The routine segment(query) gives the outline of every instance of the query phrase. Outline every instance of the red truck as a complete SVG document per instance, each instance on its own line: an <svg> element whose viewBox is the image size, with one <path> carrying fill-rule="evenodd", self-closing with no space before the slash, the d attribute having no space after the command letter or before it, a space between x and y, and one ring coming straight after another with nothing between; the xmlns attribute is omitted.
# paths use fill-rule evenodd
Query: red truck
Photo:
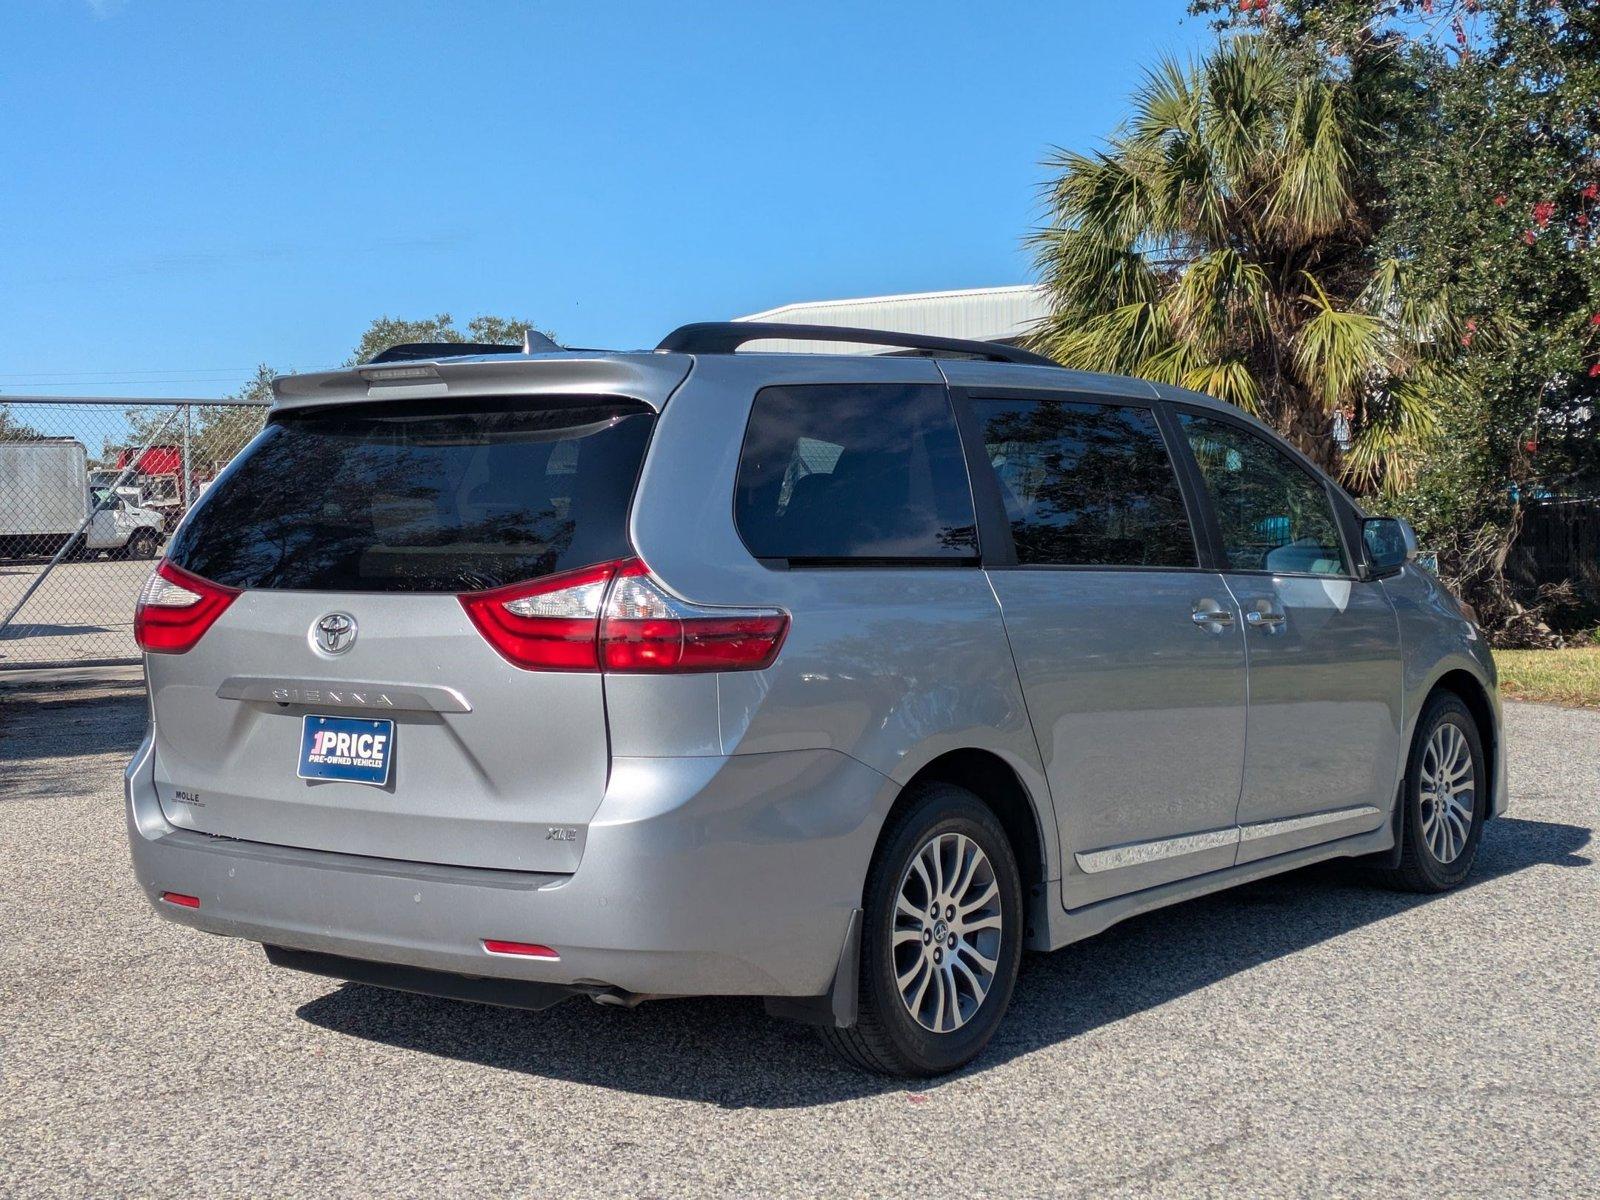
<svg viewBox="0 0 1600 1200"><path fill-rule="evenodd" d="M139 488L141 506L157 511L161 515L165 529L170 533L187 510L189 498L185 494L185 476L182 447L176 445L151 445L141 451L128 447L118 452L115 466L119 473L133 463L133 473L127 480Z"/></svg>

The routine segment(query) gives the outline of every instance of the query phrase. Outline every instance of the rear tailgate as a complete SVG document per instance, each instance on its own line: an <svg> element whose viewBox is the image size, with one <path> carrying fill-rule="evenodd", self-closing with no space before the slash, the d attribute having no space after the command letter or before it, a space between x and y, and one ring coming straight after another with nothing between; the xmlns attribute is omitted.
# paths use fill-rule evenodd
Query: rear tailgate
<svg viewBox="0 0 1600 1200"><path fill-rule="evenodd" d="M147 656L156 730L155 776L165 813L176 825L215 835L365 856L528 871L573 871L582 855L584 828L602 799L610 762L601 674L521 670L503 659L471 623L457 596L624 556L628 505L654 417L645 405L589 397L580 399L415 401L349 405L281 414L212 489L173 543L170 559L193 574L243 591L191 651ZM373 783L310 777L304 747L321 726L382 732L389 757ZM330 649L318 626L331 617L346 634Z"/></svg>

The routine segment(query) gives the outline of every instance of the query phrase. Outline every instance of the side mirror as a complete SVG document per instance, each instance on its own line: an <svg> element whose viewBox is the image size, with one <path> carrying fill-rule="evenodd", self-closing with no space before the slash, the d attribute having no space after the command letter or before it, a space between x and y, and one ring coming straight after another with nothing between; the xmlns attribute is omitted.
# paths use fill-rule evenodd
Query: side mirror
<svg viewBox="0 0 1600 1200"><path fill-rule="evenodd" d="M1369 563L1371 577L1378 577L1393 574L1418 556L1418 541L1413 529L1405 519L1391 517L1365 518L1361 527Z"/></svg>

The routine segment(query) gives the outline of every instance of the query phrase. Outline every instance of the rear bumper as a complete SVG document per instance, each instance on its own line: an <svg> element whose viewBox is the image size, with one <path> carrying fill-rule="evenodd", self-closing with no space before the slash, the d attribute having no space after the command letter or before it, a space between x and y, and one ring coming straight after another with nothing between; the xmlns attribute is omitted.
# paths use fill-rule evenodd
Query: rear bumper
<svg viewBox="0 0 1600 1200"><path fill-rule="evenodd" d="M300 951L475 977L663 995L710 994L817 996L828 990L877 835L897 788L884 776L838 751L810 750L724 757L615 759L605 798L590 824L582 863L574 875L549 875L392 861L219 838L176 828L165 820L153 787L148 737L126 772L127 816L136 878L160 916L198 929ZM540 943L558 951L558 960L491 955L482 948L484 938ZM179 907L159 899L164 891L199 897L200 908Z"/></svg>

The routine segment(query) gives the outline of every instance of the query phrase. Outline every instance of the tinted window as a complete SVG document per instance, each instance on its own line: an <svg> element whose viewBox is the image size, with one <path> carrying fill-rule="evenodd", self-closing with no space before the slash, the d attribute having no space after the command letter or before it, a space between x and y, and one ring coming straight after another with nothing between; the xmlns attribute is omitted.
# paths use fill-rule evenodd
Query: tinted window
<svg viewBox="0 0 1600 1200"><path fill-rule="evenodd" d="M489 401L478 411L440 408L436 402L362 405L284 413L272 421L209 490L169 550L178 565L219 583L248 588L390 592L455 592L487 588L627 555L626 514L653 417L644 407L626 403L531 408Z"/></svg>
<svg viewBox="0 0 1600 1200"><path fill-rule="evenodd" d="M1152 412L1143 408L1052 400L978 400L973 406L982 424L988 458L995 471L1021 564L1194 567L1198 560L1178 482Z"/></svg>
<svg viewBox="0 0 1600 1200"><path fill-rule="evenodd" d="M1227 563L1232 569L1322 575L1348 575L1341 538L1325 486L1275 446L1235 425L1184 412L1179 417L1210 493L1224 541Z"/></svg>
<svg viewBox="0 0 1600 1200"><path fill-rule="evenodd" d="M767 388L756 395L743 447L736 491L736 519L740 533L754 556L805 561L863 559L955 560L976 557L977 545L969 482L948 398L942 387L926 385L828 385Z"/></svg>

